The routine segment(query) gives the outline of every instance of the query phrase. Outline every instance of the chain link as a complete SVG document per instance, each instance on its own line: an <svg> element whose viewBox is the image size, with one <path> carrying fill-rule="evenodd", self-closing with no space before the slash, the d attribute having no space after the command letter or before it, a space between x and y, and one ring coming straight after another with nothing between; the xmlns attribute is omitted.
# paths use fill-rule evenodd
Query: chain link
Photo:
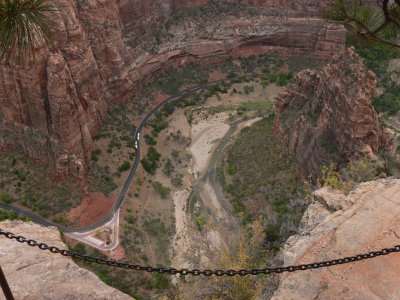
<svg viewBox="0 0 400 300"><path fill-rule="evenodd" d="M377 257L390 254L396 252L400 252L400 245L393 246L393 247L347 257L314 263L272 268L241 270L195 270L144 266L111 260L85 255L72 251L59 248L55 246L49 246L44 243L38 243L37 241L13 234L13 233L4 231L0 228L0 235L4 236L9 239L13 239L22 244L26 243L28 245L32 247L37 247L42 250L47 250L52 253L56 253L83 261L106 265L118 268L128 269L138 271L162 273L174 275L188 276L186 275L198 276L202 275L208 277L213 275L218 276L228 276L265 275L275 273L293 272L328 267L336 265L345 264Z"/></svg>

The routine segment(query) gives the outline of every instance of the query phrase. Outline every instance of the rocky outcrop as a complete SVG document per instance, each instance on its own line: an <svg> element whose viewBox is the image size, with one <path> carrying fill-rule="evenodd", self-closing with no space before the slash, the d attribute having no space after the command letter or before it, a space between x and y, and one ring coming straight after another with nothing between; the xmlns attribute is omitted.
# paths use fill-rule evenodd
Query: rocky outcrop
<svg viewBox="0 0 400 300"><path fill-rule="evenodd" d="M92 24L91 30L85 30L79 18L75 2L60 0L55 2L60 8L57 16L58 28L53 47L50 51L45 45L36 50L35 59L29 62L27 66L22 67L2 65L0 72L0 121L2 121L2 148L13 148L23 143L22 148L28 154L34 152L40 156L35 158L42 161L54 161L65 151L79 154L84 161L88 161L92 138L106 115L106 101L116 94L115 89L119 82L124 80L122 72L115 72L116 80L111 80L110 76L122 62L111 54L116 33L108 28L119 28L119 36L122 40L122 31L117 18L112 18L107 15L100 21L101 16L93 12L91 22L89 16L85 15L86 20ZM35 132L35 140L47 141L47 147L39 149L33 149L37 143L29 143L25 138L19 139L9 134L3 134L3 130L13 133L13 127L18 127L18 132L25 131L25 126ZM91 47L89 37L90 33L95 32L97 23L101 23L103 27L102 31L109 33L108 40L103 37L103 42L107 44L108 48L103 44L97 48ZM121 97L127 94L128 84L120 89L117 94ZM95 58L94 54L98 55L101 46L106 54L102 57ZM105 10L114 1L106 1L103 6ZM116 51L123 51L119 47Z"/></svg>
<svg viewBox="0 0 400 300"><path fill-rule="evenodd" d="M158 29L169 16L176 10L182 8L202 6L211 2L216 5L228 7L226 8L230 10L232 6L236 6L239 12L243 8L239 5L246 6L256 6L259 13L266 15L274 14L279 15L311 16L315 17L319 15L321 8L325 7L329 0L319 1L304 0L300 1L282 0L278 1L272 0L221 0L217 1L203 0L149 0L145 1L141 0L120 0L119 5L121 18L127 39L136 41L138 36L141 39L152 39L154 34L154 29ZM212 22L219 21L213 18Z"/></svg>
<svg viewBox="0 0 400 300"><path fill-rule="evenodd" d="M72 155L62 154L58 159L56 163L56 173L59 178L67 177L70 173L71 174L76 178L80 180L84 180L86 178L87 172L85 165L79 158L74 155Z"/></svg>
<svg viewBox="0 0 400 300"><path fill-rule="evenodd" d="M315 192L315 198L303 216L301 230L299 234L289 238L283 249L283 257L285 265L308 263L350 256L393 246L400 244L400 179L386 179L360 184L355 191L347 196L330 188L324 188ZM281 276L281 284L272 299L278 300L301 299L400 299L400 271L398 267L400 263L400 256L397 252L389 255L363 261L326 268L290 273Z"/></svg>
<svg viewBox="0 0 400 300"><path fill-rule="evenodd" d="M372 98L375 92L376 84L376 78L374 74L366 69L361 58L350 48L334 56L331 62L321 70L306 70L299 73L291 84L280 93L276 100L276 107L277 111L276 124L277 129L285 138L291 150L294 154L304 177L311 175L318 176L322 167L331 163L338 164L365 155L370 155L373 159L376 152L387 147L388 141L387 135L372 104Z"/></svg>
<svg viewBox="0 0 400 300"><path fill-rule="evenodd" d="M277 53L283 56L304 54L327 58L345 46L345 30L340 26L326 23L315 17L297 17L291 13L289 17L266 15L262 11L256 15L234 17L228 14L206 22L212 25L205 32L200 27L193 31L187 24L173 27L173 37L160 45L156 54L149 54L145 47L135 44L128 47L123 40L130 37L145 34L140 27L152 33L155 29L153 19L160 21L173 10L188 5L203 5L208 1L141 1L137 0L111 1L96 0L78 1L53 0L60 8L57 16L58 28L51 49L42 44L36 51L35 58L23 67L0 65L0 148L4 150L16 148L22 149L26 154L36 160L54 164L74 155L85 164L89 162L93 138L106 116L108 106L126 101L131 92L166 68L192 62L214 63L232 56L244 56ZM269 4L268 1L247 1L251 5ZM286 3L278 4L284 15Z"/></svg>
<svg viewBox="0 0 400 300"><path fill-rule="evenodd" d="M69 258L33 247L10 240L2 236L0 239L0 264L5 274L11 290L15 298L20 300L59 299L114 299L133 299L127 295L106 285L96 275L89 271L78 266ZM56 228L48 228L37 225L31 222L11 221L6 220L0 223L0 229L12 232L17 235L20 235L63 249L67 248L61 239L60 234Z"/></svg>

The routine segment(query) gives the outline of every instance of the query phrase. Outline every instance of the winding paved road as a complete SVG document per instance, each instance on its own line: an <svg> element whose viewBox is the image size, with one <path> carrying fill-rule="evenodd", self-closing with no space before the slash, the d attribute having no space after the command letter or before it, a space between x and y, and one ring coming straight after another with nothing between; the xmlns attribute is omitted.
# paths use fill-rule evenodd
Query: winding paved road
<svg viewBox="0 0 400 300"><path fill-rule="evenodd" d="M227 80L216 80L209 82L200 84L177 93L169 97L157 105L146 115L137 128L134 135L135 142L137 146L135 152L135 157L133 165L118 197L111 210L106 215L96 222L91 225L83 227L69 228L54 223L27 209L15 206L10 204L0 203L0 208L10 211L14 211L21 215L28 217L35 223L45 226L56 226L61 232L68 233L83 233L88 231L92 231L106 224L112 219L123 203L129 188L140 164L141 155L140 146L140 136L141 132L151 117L164 106L169 103L177 100L181 97L187 95L192 94L203 89L207 88L212 85L226 81ZM254 74L247 74L246 77L256 75Z"/></svg>

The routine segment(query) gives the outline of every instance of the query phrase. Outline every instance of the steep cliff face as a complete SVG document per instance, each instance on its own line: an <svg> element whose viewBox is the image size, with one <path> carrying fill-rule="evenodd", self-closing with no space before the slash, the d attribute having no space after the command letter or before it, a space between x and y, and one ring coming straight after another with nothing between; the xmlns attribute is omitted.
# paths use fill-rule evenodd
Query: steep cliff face
<svg viewBox="0 0 400 300"><path fill-rule="evenodd" d="M141 0L121 0L118 4L121 17L125 31L126 36L129 38L134 38L140 35L143 39L146 36L151 37L155 29L170 15L172 11L184 7L192 7L204 5L210 1L208 0L193 0L189 1L181 0L149 0L145 1Z"/></svg>
<svg viewBox="0 0 400 300"><path fill-rule="evenodd" d="M327 24L318 18L290 17L285 18L263 15L234 17L227 15L205 21L210 25L206 32L183 24L172 28L172 37L159 46L156 54L150 54L137 44L134 50L126 45L123 39L152 32L157 24L173 10L183 6L206 4L206 0L192 1L140 1L136 0L114 1L95 0L85 1L53 0L60 8L58 14L58 28L53 45L50 49L43 45L37 49L35 59L25 67L0 65L0 150L18 148L35 160L57 164L57 169L62 173L78 168L79 176L84 176L84 167L90 160L92 138L100 127L107 113L107 107L127 100L130 93L164 69L193 61L211 63L223 60L230 56L244 56L274 53L284 56L296 54L311 54L325 59L345 47L345 31L338 25ZM270 1L244 2L252 5L265 4L269 5ZM285 13L287 2L279 2L277 6Z"/></svg>
<svg viewBox="0 0 400 300"><path fill-rule="evenodd" d="M285 137L290 148L294 153L304 177L309 175L318 176L323 165L334 163L346 162L351 159L365 154L373 156L378 150L385 148L388 142L386 133L372 105L372 97L375 93L376 83L375 75L366 69L361 58L355 52L350 48L335 56L329 64L319 71L313 70L306 70L298 74L293 82L279 94L276 100L277 115L276 124L278 131Z"/></svg>
<svg viewBox="0 0 400 300"><path fill-rule="evenodd" d="M48 251L44 251L37 248L32 248L25 244L21 244L0 236L0 264L5 274L11 290L15 298L20 300L59 299L93 299L116 300L133 299L125 294L106 285L93 273L76 265L71 259L58 254L53 254ZM6 220L0 223L0 228L6 231L10 231L15 234L24 236L63 249L67 249L61 239L60 234L56 228L48 228L37 225L31 222L11 221Z"/></svg>
<svg viewBox="0 0 400 300"><path fill-rule="evenodd" d="M208 20L212 23L217 22L219 17L223 16L228 10L235 10L235 15L246 10L246 6L256 7L252 14L276 15L302 17L318 17L322 8L331 1L327 0L318 2L309 0L296 1L284 0L277 1L269 0L221 0L217 1L209 0L192 0L188 1L182 0L150 0L146 1L140 0L121 0L118 4L120 9L120 13L126 39L130 41L130 45L134 48L138 46L138 44L144 40L153 40L155 32L162 28L162 25L171 14L178 9L183 8L191 8L212 4L210 11L223 7L218 18ZM207 15L203 12L203 17L207 19Z"/></svg>
<svg viewBox="0 0 400 300"><path fill-rule="evenodd" d="M400 241L400 179L386 179L364 183L358 186L356 190L347 196L330 188L325 188L316 192L315 198L304 215L302 221L302 228L299 234L288 239L283 249L284 265L302 264L345 257L377 250L398 245ZM272 300L286 299L400 299L400 271L398 267L400 260L400 255L395 253L390 255L348 264L334 266L327 268L290 273L281 276L281 283Z"/></svg>
<svg viewBox="0 0 400 300"><path fill-rule="evenodd" d="M28 155L35 153L33 158L42 161L54 161L65 151L79 154L82 161L87 161L91 145L92 137L98 129L107 112L107 104L116 99L121 102L128 94L131 85L127 77L130 54L122 39L122 30L115 1L86 1L85 7L78 7L74 4L82 2L56 0L56 4L60 7L57 18L58 28L54 43L54 47L50 50L44 45L38 49L34 59L27 67L7 66L2 64L0 75L0 116L2 117L0 146L4 148L13 148L20 145ZM28 131L34 132L27 141L23 133ZM39 150L35 148L37 144L47 146Z"/></svg>

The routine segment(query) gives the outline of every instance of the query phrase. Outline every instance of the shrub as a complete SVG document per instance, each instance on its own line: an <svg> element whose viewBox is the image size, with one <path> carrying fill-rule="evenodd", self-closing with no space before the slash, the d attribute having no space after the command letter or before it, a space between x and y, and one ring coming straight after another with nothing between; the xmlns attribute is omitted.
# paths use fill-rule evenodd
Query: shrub
<svg viewBox="0 0 400 300"><path fill-rule="evenodd" d="M263 86L265 86L271 83L275 83L279 86L284 86L288 84L293 77L293 74L291 73L278 72L276 73L271 73L263 74L261 77L261 82Z"/></svg>
<svg viewBox="0 0 400 300"><path fill-rule="evenodd" d="M195 216L196 225L199 231L201 231L203 230L205 225L207 224L207 220L203 213L200 211L196 211Z"/></svg>
<svg viewBox="0 0 400 300"><path fill-rule="evenodd" d="M125 218L127 222L128 223L132 225L134 225L136 222L136 218L130 213L129 212Z"/></svg>
<svg viewBox="0 0 400 300"><path fill-rule="evenodd" d="M341 180L341 189L348 192L355 187L359 183L373 180L379 178L384 171L384 167L382 163L378 161L373 161L366 157L365 157L358 160L352 161L345 167L340 170Z"/></svg>
<svg viewBox="0 0 400 300"><path fill-rule="evenodd" d="M329 166L324 166L322 169L322 178L321 176L320 186L330 186L338 190L341 185L341 178L339 173L335 170L334 169L334 165L332 164Z"/></svg>
<svg viewBox="0 0 400 300"><path fill-rule="evenodd" d="M169 175L170 177L175 168L170 158L167 158L167 160L163 169L163 173L169 177Z"/></svg>
<svg viewBox="0 0 400 300"><path fill-rule="evenodd" d="M154 119L150 121L149 122L148 124L153 128L152 132L153 136L157 137L160 132L168 126L168 121L162 115L159 115Z"/></svg>
<svg viewBox="0 0 400 300"><path fill-rule="evenodd" d="M171 178L171 182L175 187L182 186L183 182L183 174L179 173L177 174L176 174Z"/></svg>
<svg viewBox="0 0 400 300"><path fill-rule="evenodd" d="M160 291L163 291L168 288L171 282L170 278L168 275L157 273L158 274L153 274L151 281L151 285L153 289L154 288Z"/></svg>
<svg viewBox="0 0 400 300"><path fill-rule="evenodd" d="M283 216L285 214L289 212L289 209L287 205L283 203L278 203L280 202L276 203L275 202L274 208L277 213L279 216Z"/></svg>
<svg viewBox="0 0 400 300"><path fill-rule="evenodd" d="M149 147L147 155L141 160L142 165L146 172L147 172L152 175L155 175L159 162L161 155L152 145L151 147Z"/></svg>
<svg viewBox="0 0 400 300"><path fill-rule="evenodd" d="M91 158L93 162L97 162L98 161L98 157L101 153L101 150L99 149L95 149L97 150L92 151Z"/></svg>
<svg viewBox="0 0 400 300"><path fill-rule="evenodd" d="M330 186L336 189L342 190L346 193L350 192L357 184L379 178L385 172L384 167L382 163L378 161L373 161L366 157L350 162L344 167L339 171L334 170L332 163L330 166L324 166L322 169L322 177L319 181L319 186Z"/></svg>
<svg viewBox="0 0 400 300"><path fill-rule="evenodd" d="M119 166L118 171L122 173L122 172L127 171L130 169L130 163L128 161L124 161L122 165Z"/></svg>
<svg viewBox="0 0 400 300"><path fill-rule="evenodd" d="M157 167L157 166L153 164L145 157L141 160L141 163L143 167L146 172L152 175L155 175Z"/></svg>
<svg viewBox="0 0 400 300"><path fill-rule="evenodd" d="M244 86L244 90L243 88L245 94L248 95L253 92L254 92L254 87L252 86Z"/></svg>
<svg viewBox="0 0 400 300"><path fill-rule="evenodd" d="M153 146L157 144L157 143L153 137L149 135L144 135L145 143L150 146Z"/></svg>
<svg viewBox="0 0 400 300"><path fill-rule="evenodd" d="M179 157L179 151L175 149L172 149L171 152L171 154L174 159L178 159Z"/></svg>
<svg viewBox="0 0 400 300"><path fill-rule="evenodd" d="M67 221L63 215L56 215L58 216L54 216L52 220L54 222L59 224L63 224L63 223L67 222Z"/></svg>
<svg viewBox="0 0 400 300"><path fill-rule="evenodd" d="M382 94L375 97L373 102L375 109L379 112L386 112L390 115L394 115L398 112L400 111L400 97L399 95L394 93L394 89L389 89ZM400 87L396 89L400 92Z"/></svg>
<svg viewBox="0 0 400 300"><path fill-rule="evenodd" d="M233 164L229 163L226 166L226 171L228 175L233 176L236 172L235 168L234 168Z"/></svg>
<svg viewBox="0 0 400 300"><path fill-rule="evenodd" d="M168 187L163 186L161 182L155 181L152 185L154 189L158 192L162 199L164 199L168 196L170 192L170 188Z"/></svg>
<svg viewBox="0 0 400 300"><path fill-rule="evenodd" d="M85 245L79 242L78 242L74 248L73 246L73 251L77 252L84 255L86 254L86 249Z"/></svg>
<svg viewBox="0 0 400 300"><path fill-rule="evenodd" d="M115 147L116 148L120 149L122 146L122 145L119 141L115 136L113 136L110 141L108 145L108 148L111 149Z"/></svg>
<svg viewBox="0 0 400 300"><path fill-rule="evenodd" d="M163 235L167 234L167 229L164 223L158 218L156 219L145 220L144 224L145 226L146 231L153 235Z"/></svg>
<svg viewBox="0 0 400 300"><path fill-rule="evenodd" d="M12 211L8 211L0 209L0 221L7 220L5 219L14 220L19 219L24 221L28 221L31 220L27 217L22 216L17 214L16 212Z"/></svg>
<svg viewBox="0 0 400 300"><path fill-rule="evenodd" d="M0 193L0 200L5 203L8 204L12 203L14 200L11 196L5 193L1 192Z"/></svg>

